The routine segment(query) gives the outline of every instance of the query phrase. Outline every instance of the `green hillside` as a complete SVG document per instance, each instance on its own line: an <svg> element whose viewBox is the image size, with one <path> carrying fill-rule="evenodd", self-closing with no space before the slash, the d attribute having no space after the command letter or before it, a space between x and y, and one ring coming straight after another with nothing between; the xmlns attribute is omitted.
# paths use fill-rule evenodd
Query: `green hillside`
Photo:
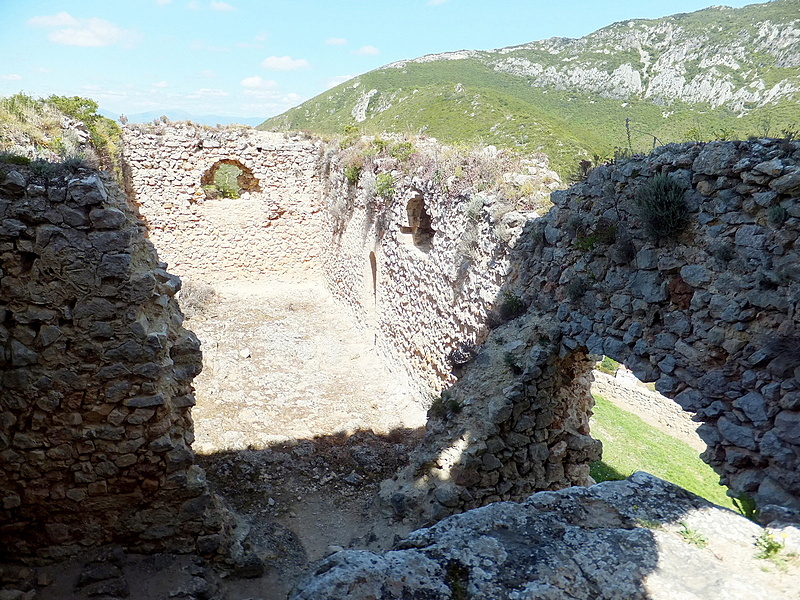
<svg viewBox="0 0 800 600"><path fill-rule="evenodd" d="M484 142L525 151L543 151L551 157L551 165L564 176L573 170L578 160L596 155L609 157L617 147L646 152L654 143L719 138L745 138L752 135L792 135L800 123L800 0L780 0L736 9L721 7L649 21L643 20L620 22L577 40L558 38L492 51L465 51L398 62L361 75L261 124L260 129L299 129L325 135L339 134L348 126L356 125L365 133L394 132L430 135L445 143Z"/></svg>

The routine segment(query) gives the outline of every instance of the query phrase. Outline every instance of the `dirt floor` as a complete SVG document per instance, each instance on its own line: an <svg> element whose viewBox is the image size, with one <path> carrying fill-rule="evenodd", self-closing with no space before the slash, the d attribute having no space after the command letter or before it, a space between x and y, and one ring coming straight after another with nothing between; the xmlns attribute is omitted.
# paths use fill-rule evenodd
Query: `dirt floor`
<svg viewBox="0 0 800 600"><path fill-rule="evenodd" d="M195 379L197 405L193 410L196 440L193 446L198 454L266 447L276 442L309 439L314 436L367 431L383 434L399 428L416 428L425 424L425 411L411 390L405 377L389 371L375 351L369 334L354 328L350 319L328 294L323 282L293 282L270 280L259 283L229 282L214 286L215 295L207 299L203 310L189 309L185 326L195 332L202 342L204 371ZM188 282L189 296L194 288L204 289L201 282Z"/></svg>
<svg viewBox="0 0 800 600"><path fill-rule="evenodd" d="M202 282L189 282L184 300L193 293L207 298L201 307L187 306L187 325L202 341L204 372L195 380L197 405L193 410L198 461L205 468L211 484L252 527L251 536L262 549L259 555L266 568L263 576L237 582L235 592L267 600L283 598L311 563L342 547L386 549L407 529L382 518L373 502L380 482L404 465L423 432L426 415L419 398L414 395L404 375L391 372L376 353L369 333L355 329L349 316L332 300L323 283L273 280L258 282L228 282L214 285L214 295L204 294ZM388 528L373 528L377 521L387 522Z"/></svg>

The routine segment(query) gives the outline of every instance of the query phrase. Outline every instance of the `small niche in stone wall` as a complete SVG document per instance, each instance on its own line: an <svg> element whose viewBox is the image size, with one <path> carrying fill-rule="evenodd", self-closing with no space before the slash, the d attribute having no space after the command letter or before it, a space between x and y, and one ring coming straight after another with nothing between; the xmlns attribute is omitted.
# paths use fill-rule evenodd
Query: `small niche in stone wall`
<svg viewBox="0 0 800 600"><path fill-rule="evenodd" d="M258 181L251 170L239 161L235 159L221 159L213 164L201 177L201 185L207 199L230 198L239 198L245 193L261 192L261 188Z"/></svg>
<svg viewBox="0 0 800 600"><path fill-rule="evenodd" d="M401 226L400 230L402 234L410 235L414 246L424 252L429 252L432 248L433 238L436 232L432 227L431 218L427 211L424 198L421 192L417 191L409 198L406 209L407 213L408 225Z"/></svg>

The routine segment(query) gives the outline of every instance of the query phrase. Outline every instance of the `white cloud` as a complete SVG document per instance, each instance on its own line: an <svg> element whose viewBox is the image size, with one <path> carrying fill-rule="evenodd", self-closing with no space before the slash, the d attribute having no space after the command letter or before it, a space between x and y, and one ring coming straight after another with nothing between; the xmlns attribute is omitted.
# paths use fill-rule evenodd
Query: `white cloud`
<svg viewBox="0 0 800 600"><path fill-rule="evenodd" d="M326 89L330 89L339 85L353 78L355 75L344 75L330 78L326 82Z"/></svg>
<svg viewBox="0 0 800 600"><path fill-rule="evenodd" d="M133 31L123 29L108 21L99 18L77 19L66 12L61 12L54 15L34 17L28 20L28 25L33 27L56 28L48 34L48 39L57 44L72 46L89 47L102 47L109 46L119 43L131 43L137 37Z"/></svg>
<svg viewBox="0 0 800 600"><path fill-rule="evenodd" d="M207 70L203 70L198 73L204 78L208 79L212 79L216 77L216 75L215 71L208 69Z"/></svg>
<svg viewBox="0 0 800 600"><path fill-rule="evenodd" d="M156 0L157 4L162 5L170 4L172 0Z"/></svg>
<svg viewBox="0 0 800 600"><path fill-rule="evenodd" d="M229 93L223 90L217 89L201 88L203 89L198 90L188 97L194 98L199 97L224 97L229 96Z"/></svg>
<svg viewBox="0 0 800 600"><path fill-rule="evenodd" d="M52 72L48 69L44 67L36 67L38 68L34 69L36 72L43 73L48 73Z"/></svg>
<svg viewBox="0 0 800 600"><path fill-rule="evenodd" d="M279 86L274 80L266 80L259 76L253 76L241 80L240 84L244 87L254 89L273 89Z"/></svg>
<svg viewBox="0 0 800 600"><path fill-rule="evenodd" d="M431 6L440 5L448 1L449 0L429 0L428 3L428 5L433 5Z"/></svg>
<svg viewBox="0 0 800 600"><path fill-rule="evenodd" d="M325 44L335 46L342 46L347 44L347 39L345 38L332 37L325 40Z"/></svg>
<svg viewBox="0 0 800 600"><path fill-rule="evenodd" d="M361 55L377 55L381 52L375 47L371 45L365 45L358 49L354 54Z"/></svg>
<svg viewBox="0 0 800 600"><path fill-rule="evenodd" d="M289 56L278 57L276 56L270 56L261 63L261 66L269 70L287 71L296 70L307 68L310 66L309 62L305 59L294 59Z"/></svg>
<svg viewBox="0 0 800 600"><path fill-rule="evenodd" d="M79 25L79 21L66 12L63 11L55 15L31 17L28 21L28 25L35 27L73 27Z"/></svg>
<svg viewBox="0 0 800 600"><path fill-rule="evenodd" d="M155 87L160 88L166 88L168 85L166 81L162 81L151 84Z"/></svg>
<svg viewBox="0 0 800 600"><path fill-rule="evenodd" d="M9 75L4 75L0 76L0 79L11 81L18 81L23 79L21 75L15 74L7 74Z"/></svg>
<svg viewBox="0 0 800 600"><path fill-rule="evenodd" d="M222 1L212 0L210 4L210 9L217 11L232 11L236 9L233 6Z"/></svg>

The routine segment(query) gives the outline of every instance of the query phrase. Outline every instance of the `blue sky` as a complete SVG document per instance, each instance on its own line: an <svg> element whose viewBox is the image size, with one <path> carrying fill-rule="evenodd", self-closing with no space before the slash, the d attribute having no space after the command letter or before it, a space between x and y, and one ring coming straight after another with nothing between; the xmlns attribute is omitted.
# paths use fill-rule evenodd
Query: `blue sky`
<svg viewBox="0 0 800 600"><path fill-rule="evenodd" d="M279 2L265 0L0 0L0 31L7 58L0 66L0 96L22 91L36 96L79 95L93 98L106 111L130 114L181 108L195 115L209 114L264 118L278 114L346 79L400 59L462 49L493 49L556 36L579 37L617 21L694 11L714 4L705 0L561 0L295 0ZM736 8L752 2L726 1Z"/></svg>

